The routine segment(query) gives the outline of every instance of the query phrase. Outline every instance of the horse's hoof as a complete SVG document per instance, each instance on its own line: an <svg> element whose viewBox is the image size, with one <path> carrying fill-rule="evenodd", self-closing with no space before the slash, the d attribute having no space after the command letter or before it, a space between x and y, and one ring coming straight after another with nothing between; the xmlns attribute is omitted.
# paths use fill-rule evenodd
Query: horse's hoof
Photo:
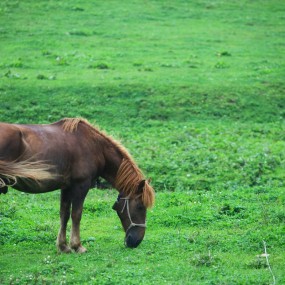
<svg viewBox="0 0 285 285"><path fill-rule="evenodd" d="M79 246L75 251L75 252L80 254L88 252L87 251L87 249L85 247L81 246Z"/></svg>
<svg viewBox="0 0 285 285"><path fill-rule="evenodd" d="M61 253L71 253L72 251L70 247L66 245L62 245L58 247L58 252Z"/></svg>

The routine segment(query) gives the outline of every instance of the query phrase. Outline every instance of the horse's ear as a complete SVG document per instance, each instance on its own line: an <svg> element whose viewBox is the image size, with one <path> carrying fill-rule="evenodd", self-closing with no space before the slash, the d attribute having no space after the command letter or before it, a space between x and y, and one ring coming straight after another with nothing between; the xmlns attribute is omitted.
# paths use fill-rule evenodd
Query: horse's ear
<svg viewBox="0 0 285 285"><path fill-rule="evenodd" d="M143 193L144 185L145 187L146 180L141 180L138 185L138 189L137 190L138 194L139 194Z"/></svg>

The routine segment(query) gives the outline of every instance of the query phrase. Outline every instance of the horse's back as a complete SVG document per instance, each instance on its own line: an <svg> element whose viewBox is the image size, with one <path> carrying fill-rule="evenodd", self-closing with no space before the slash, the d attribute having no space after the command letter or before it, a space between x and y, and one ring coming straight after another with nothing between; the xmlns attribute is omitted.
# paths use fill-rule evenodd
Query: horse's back
<svg viewBox="0 0 285 285"><path fill-rule="evenodd" d="M36 159L47 159L46 155L50 155L51 149L55 154L60 151L64 151L63 140L64 134L60 126L56 124L46 125L26 125L14 124L0 123L0 159L8 161L18 160L19 158L24 159L29 159L34 157Z"/></svg>
<svg viewBox="0 0 285 285"><path fill-rule="evenodd" d="M103 137L95 136L90 130L89 126L76 120L63 120L52 124L42 125L34 125L0 124L1 141L0 142L0 160L13 161L26 161L37 162L41 161L53 166L53 172L61 176L67 184L75 180L77 181L87 179L91 180L102 171L105 162L103 155ZM5 135L2 137L2 130Z"/></svg>
<svg viewBox="0 0 285 285"><path fill-rule="evenodd" d="M69 160L66 158L70 155L64 146L64 141L61 137L63 133L59 125L27 125L0 123L0 163L0 177L6 177L10 175L17 177L17 183L13 187L24 192L35 193L51 191L60 188L64 182L62 181L64 172L68 167ZM35 179L31 178L35 175ZM39 185L38 181L42 182Z"/></svg>
<svg viewBox="0 0 285 285"><path fill-rule="evenodd" d="M79 156L85 154L85 155L94 150L94 141L90 135L90 133L84 124L80 125L74 129L71 130L67 129L65 125L66 121L62 120L55 123L42 125L38 124L24 125L26 124L14 124L0 123L0 159L5 160L16 160L20 155L22 159L26 159L33 157L37 154L37 159L47 159L47 157L56 157L66 155L70 156L74 155ZM98 143L100 140L100 136L95 139Z"/></svg>

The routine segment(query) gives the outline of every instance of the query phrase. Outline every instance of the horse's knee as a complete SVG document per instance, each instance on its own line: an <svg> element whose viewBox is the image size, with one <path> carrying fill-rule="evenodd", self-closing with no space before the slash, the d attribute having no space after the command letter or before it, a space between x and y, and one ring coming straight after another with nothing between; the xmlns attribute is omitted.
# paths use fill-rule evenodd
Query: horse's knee
<svg viewBox="0 0 285 285"><path fill-rule="evenodd" d="M80 222L82 215L82 208L80 208L76 210L73 209L71 215L72 221L75 222Z"/></svg>

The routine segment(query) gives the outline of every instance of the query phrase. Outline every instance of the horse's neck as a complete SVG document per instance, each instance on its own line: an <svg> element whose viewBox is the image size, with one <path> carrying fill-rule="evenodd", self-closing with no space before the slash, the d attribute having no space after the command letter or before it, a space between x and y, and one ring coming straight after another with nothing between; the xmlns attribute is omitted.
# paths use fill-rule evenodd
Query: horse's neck
<svg viewBox="0 0 285 285"><path fill-rule="evenodd" d="M113 186L115 186L115 182L117 173L120 166L122 162L123 158L121 154L115 149L114 149L110 148L112 149L107 149L104 154L105 160L105 165L104 170L101 176L109 182Z"/></svg>

